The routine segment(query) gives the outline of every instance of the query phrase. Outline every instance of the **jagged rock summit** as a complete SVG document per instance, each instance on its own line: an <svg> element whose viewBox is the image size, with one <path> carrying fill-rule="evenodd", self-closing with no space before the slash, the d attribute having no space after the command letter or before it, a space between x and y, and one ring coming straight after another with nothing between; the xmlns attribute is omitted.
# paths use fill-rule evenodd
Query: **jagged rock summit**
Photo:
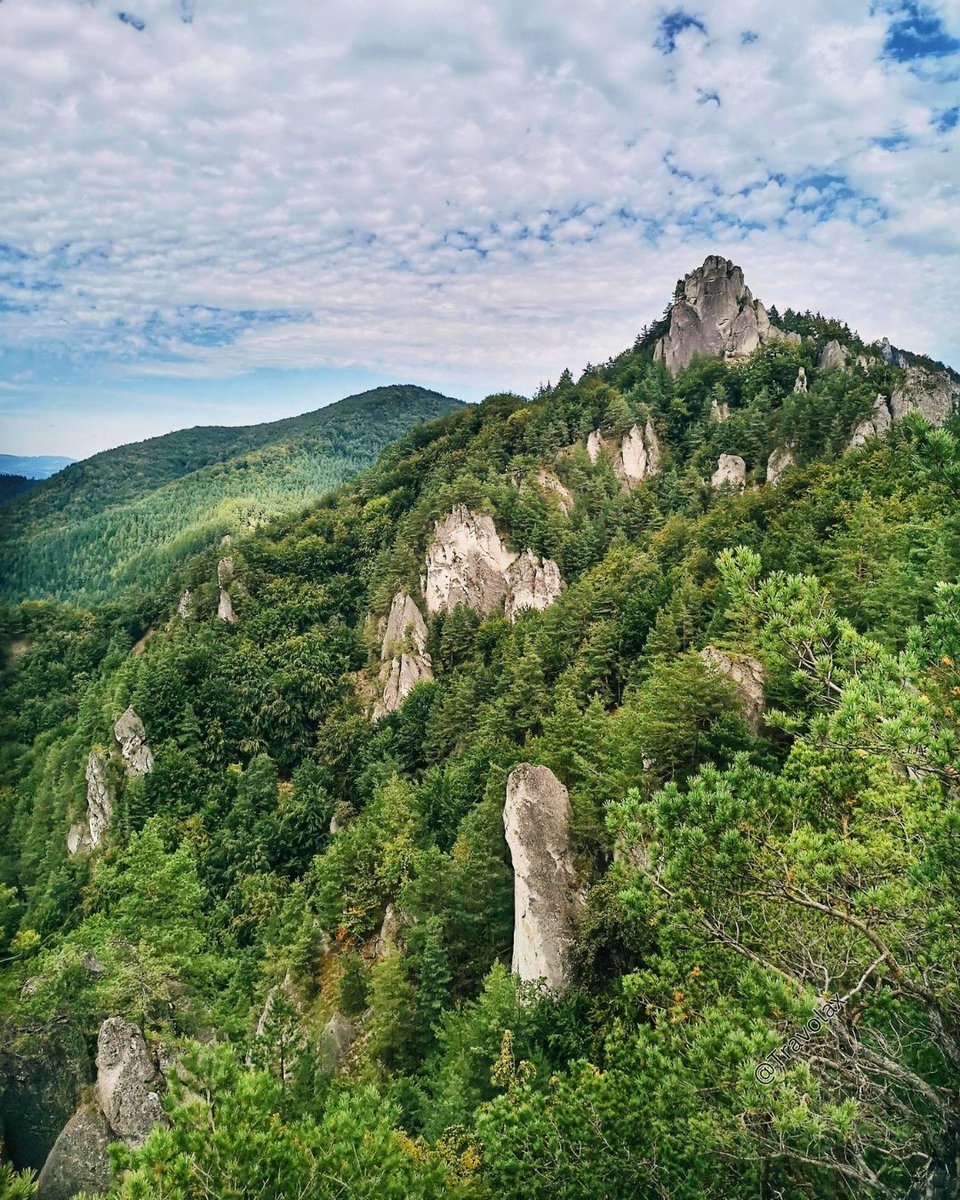
<svg viewBox="0 0 960 1200"><path fill-rule="evenodd" d="M778 339L797 340L795 335L788 335L773 325L762 303L754 299L745 282L742 269L722 256L709 255L701 266L678 281L670 314L669 330L657 342L654 351L655 361L663 361L672 374L690 363L696 355L713 355L733 357L748 355L765 343Z"/></svg>

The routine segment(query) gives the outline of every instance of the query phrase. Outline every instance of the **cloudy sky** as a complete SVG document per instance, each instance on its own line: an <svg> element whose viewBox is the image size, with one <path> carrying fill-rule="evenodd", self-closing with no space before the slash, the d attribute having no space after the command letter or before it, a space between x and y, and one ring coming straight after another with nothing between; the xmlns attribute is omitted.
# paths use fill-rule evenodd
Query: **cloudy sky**
<svg viewBox="0 0 960 1200"><path fill-rule="evenodd" d="M271 420L389 380L417 382L472 400L494 390L532 391L538 383L621 350L668 302L676 279L713 251L735 259L762 300L841 315L869 339L881 336L960 366L960 1L880 0L729 0L675 8L641 0L390 0L284 0L0 0L0 450L78 455L185 425Z"/></svg>

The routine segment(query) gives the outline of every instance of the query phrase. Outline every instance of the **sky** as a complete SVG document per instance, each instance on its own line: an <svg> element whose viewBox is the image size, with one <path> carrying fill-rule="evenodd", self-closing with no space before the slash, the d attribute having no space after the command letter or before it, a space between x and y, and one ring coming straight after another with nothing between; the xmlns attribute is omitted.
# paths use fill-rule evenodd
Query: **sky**
<svg viewBox="0 0 960 1200"><path fill-rule="evenodd" d="M498 390L531 394L539 384L617 353L663 311L679 278L715 252L739 262L753 293L767 303L839 315L860 332L960 366L960 0L926 4L916 0L731 0L678 7L637 0L390 0L286 0L281 6L230 0L85 0L0 0L0 451L77 456L188 425L249 423L302 412L383 382L415 382L471 401Z"/></svg>

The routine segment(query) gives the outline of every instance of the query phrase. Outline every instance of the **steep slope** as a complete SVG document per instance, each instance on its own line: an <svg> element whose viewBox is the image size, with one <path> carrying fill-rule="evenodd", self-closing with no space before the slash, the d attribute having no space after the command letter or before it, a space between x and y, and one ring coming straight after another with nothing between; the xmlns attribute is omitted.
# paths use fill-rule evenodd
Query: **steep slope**
<svg viewBox="0 0 960 1200"><path fill-rule="evenodd" d="M301 507L371 463L382 448L417 423L454 410L459 402L413 385L378 388L300 416L254 426L192 428L104 452L71 466L5 509L0 559L0 595L9 600L48 597L90 601L114 596L128 586L147 588L159 582L177 561L223 535L250 528L277 512Z"/></svg>
<svg viewBox="0 0 960 1200"><path fill-rule="evenodd" d="M505 395L413 430L339 492L184 563L153 598L150 630L137 609L22 605L5 613L1 715L10 740L0 764L0 1007L9 1012L0 1098L4 1137L17 1163L62 1173L74 1138L108 1171L92 1132L127 1140L132 1174L112 1195L161 1197L169 1179L202 1177L207 1196L308 1194L320 1170L346 1195L585 1197L688 1195L727 1200L772 1196L955 1198L960 1101L957 830L960 663L960 462L952 373L865 345L840 322L770 309L770 322L797 335L669 366L654 350L664 328L575 381L568 373L531 402ZM123 1022L153 1090L181 1056L193 1093L142 1148L111 1121L113 1061L98 1051Z"/></svg>

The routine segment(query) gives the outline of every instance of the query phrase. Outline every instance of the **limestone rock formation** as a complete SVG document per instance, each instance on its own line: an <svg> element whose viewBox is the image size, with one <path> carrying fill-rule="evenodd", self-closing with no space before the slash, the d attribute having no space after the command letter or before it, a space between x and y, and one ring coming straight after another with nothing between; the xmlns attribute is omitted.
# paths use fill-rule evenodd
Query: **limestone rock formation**
<svg viewBox="0 0 960 1200"><path fill-rule="evenodd" d="M749 656L729 654L709 645L699 653L703 661L732 681L735 686L743 707L745 721L749 730L756 736L760 728L764 706L764 688L765 674L761 662Z"/></svg>
<svg viewBox="0 0 960 1200"><path fill-rule="evenodd" d="M357 1029L355 1024L338 1012L334 1012L325 1026L321 1037L320 1050L320 1068L325 1072L331 1074L342 1066L350 1049L357 1037Z"/></svg>
<svg viewBox="0 0 960 1200"><path fill-rule="evenodd" d="M721 256L711 255L706 258L703 265L678 282L670 315L669 329L654 347L654 361L662 361L673 375L698 355L717 355L729 357L748 355L765 343L786 336L772 325L763 304L755 300L745 283L742 269Z"/></svg>
<svg viewBox="0 0 960 1200"><path fill-rule="evenodd" d="M427 628L419 608L407 593L400 591L393 598L382 638L379 680L380 695L373 707L373 719L379 719L398 708L417 684L433 679L432 660L426 650Z"/></svg>
<svg viewBox="0 0 960 1200"><path fill-rule="evenodd" d="M101 1110L95 1104L79 1108L62 1129L47 1158L39 1177L37 1194L38 1200L68 1200L80 1191L92 1195L107 1191L111 1181L111 1169L106 1147L115 1139Z"/></svg>
<svg viewBox="0 0 960 1200"><path fill-rule="evenodd" d="M532 609L541 611L550 606L562 593L563 584L558 565L552 559L542 559L526 548L506 570L507 593L505 599L505 614L511 623L515 622L521 611Z"/></svg>
<svg viewBox="0 0 960 1200"><path fill-rule="evenodd" d="M904 372L902 382L893 391L890 398L890 410L893 420L898 420L911 411L918 411L931 424L938 427L943 425L953 413L960 395L960 386L947 371L932 372L920 367L908 367Z"/></svg>
<svg viewBox="0 0 960 1200"><path fill-rule="evenodd" d="M727 420L730 416L730 410L729 405L725 402L719 402L714 399L711 403L709 418L711 421L720 422Z"/></svg>
<svg viewBox="0 0 960 1200"><path fill-rule="evenodd" d="M601 432L598 428L590 433L587 440L587 452L591 462L595 463L604 447Z"/></svg>
<svg viewBox="0 0 960 1200"><path fill-rule="evenodd" d="M137 777L149 773L153 766L152 752L146 741L146 735L143 723L132 707L128 707L115 724L114 732L125 766L125 772L128 777Z"/></svg>
<svg viewBox="0 0 960 1200"><path fill-rule="evenodd" d="M386 907L385 915L375 945L375 953L377 958L383 958L388 956L396 950L402 948L404 931L416 923L416 919L391 902Z"/></svg>
<svg viewBox="0 0 960 1200"><path fill-rule="evenodd" d="M186 589L181 596L178 606L178 616L182 618L188 618L191 614L191 594L189 589Z"/></svg>
<svg viewBox="0 0 960 1200"><path fill-rule="evenodd" d="M830 340L826 344L820 354L817 365L820 370L828 371L846 368L848 354L847 350L836 340Z"/></svg>
<svg viewBox="0 0 960 1200"><path fill-rule="evenodd" d="M766 472L766 481L772 486L776 486L782 474L788 469L795 466L796 461L792 447L787 446L774 449L768 457Z"/></svg>
<svg viewBox="0 0 960 1200"><path fill-rule="evenodd" d="M218 618L229 623L236 623L237 619L228 589L228 585L232 582L234 574L234 558L226 557L218 561L217 578L219 590L218 613ZM228 534L221 545L230 544L226 539L230 536Z"/></svg>
<svg viewBox="0 0 960 1200"><path fill-rule="evenodd" d="M503 820L515 876L515 919L512 970L524 981L542 980L551 990L562 991L569 983L571 928L582 908L582 898L577 888L569 840L571 809L566 788L547 767L523 763L508 776Z"/></svg>
<svg viewBox="0 0 960 1200"><path fill-rule="evenodd" d="M552 471L542 468L538 472L538 481L544 492L555 497L565 515L569 515L574 505L574 498L572 493Z"/></svg>
<svg viewBox="0 0 960 1200"><path fill-rule="evenodd" d="M428 614L452 610L459 604L465 604L488 616L503 604L511 621L524 608L544 609L559 595L563 585L556 564L549 560L542 560L527 549L520 555L508 550L497 532L492 518L459 505L437 525L427 553L422 586Z"/></svg>
<svg viewBox="0 0 960 1200"><path fill-rule="evenodd" d="M626 485L628 489L632 489L648 478L659 472L661 461L661 447L652 423L648 418L643 430L636 424L622 438L620 449L613 463L615 473Z"/></svg>
<svg viewBox="0 0 960 1200"><path fill-rule="evenodd" d="M808 389L808 383L805 368L801 366L798 371L797 377L793 389L795 394L807 393Z"/></svg>
<svg viewBox="0 0 960 1200"><path fill-rule="evenodd" d="M97 1059L97 1101L114 1135L133 1149L143 1145L155 1124L167 1122L157 1089L161 1078L155 1061L149 1051L140 1028L117 1016L104 1021L99 1032Z"/></svg>
<svg viewBox="0 0 960 1200"><path fill-rule="evenodd" d="M880 351L884 360L888 365L897 366L904 368L908 367L908 361L903 352L892 346L888 338L884 337L880 344Z"/></svg>
<svg viewBox="0 0 960 1200"><path fill-rule="evenodd" d="M717 490L725 486L731 486L742 490L745 485L746 473L746 464L742 457L728 454L720 454L717 467L712 477L711 482L712 487Z"/></svg>
<svg viewBox="0 0 960 1200"><path fill-rule="evenodd" d="M874 403L874 408L871 416L860 422L852 432L849 444L849 449L855 449L863 446L872 438L883 436L890 428L892 424L892 416L888 400L882 394L878 394Z"/></svg>
<svg viewBox="0 0 960 1200"><path fill-rule="evenodd" d="M108 757L97 751L91 751L88 757L85 775L87 786L87 814L83 820L70 827L67 839L68 852L72 855L93 850L100 844L110 824L112 818L114 799L113 787L108 775Z"/></svg>

